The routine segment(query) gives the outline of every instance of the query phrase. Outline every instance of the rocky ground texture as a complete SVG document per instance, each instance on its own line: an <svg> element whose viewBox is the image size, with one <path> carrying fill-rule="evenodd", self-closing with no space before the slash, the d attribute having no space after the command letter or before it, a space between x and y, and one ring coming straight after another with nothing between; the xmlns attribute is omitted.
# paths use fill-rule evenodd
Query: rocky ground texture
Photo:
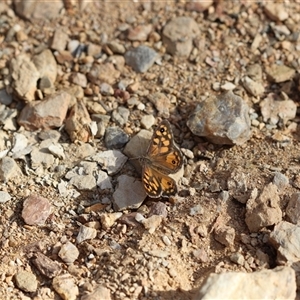
<svg viewBox="0 0 300 300"><path fill-rule="evenodd" d="M189 299L234 298L295 299L300 288L300 154L299 150L300 50L300 1L264 1L138 2L74 1L18 1L0 1L0 295L0 299L66 299L70 300L115 299ZM184 155L184 169L177 175L179 192L175 197L151 199L145 193L140 178L140 167L136 158L144 154L153 130L162 119L170 120L176 142Z"/></svg>

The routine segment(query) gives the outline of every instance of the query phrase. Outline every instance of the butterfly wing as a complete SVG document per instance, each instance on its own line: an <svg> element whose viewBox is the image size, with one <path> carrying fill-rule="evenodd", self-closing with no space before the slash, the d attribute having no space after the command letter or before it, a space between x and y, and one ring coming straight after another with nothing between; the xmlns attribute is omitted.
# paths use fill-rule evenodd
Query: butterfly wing
<svg viewBox="0 0 300 300"><path fill-rule="evenodd" d="M175 180L167 175L162 173L157 170L146 164L143 169L142 175L142 179L144 187L146 191L147 195L153 198L157 198L161 196L166 197L168 197L177 193L177 186Z"/></svg>
<svg viewBox="0 0 300 300"><path fill-rule="evenodd" d="M174 142L174 140L170 124L167 120L163 120L160 124L156 129L153 135L151 142L147 151L147 156L154 166L158 169L167 171L169 173L176 173L181 167L183 163L183 158L181 152Z"/></svg>

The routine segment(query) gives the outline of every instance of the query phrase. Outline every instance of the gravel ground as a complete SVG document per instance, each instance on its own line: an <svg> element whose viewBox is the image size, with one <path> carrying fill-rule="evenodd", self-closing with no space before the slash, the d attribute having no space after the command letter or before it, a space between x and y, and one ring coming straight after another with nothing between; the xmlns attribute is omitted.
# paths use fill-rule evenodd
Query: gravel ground
<svg viewBox="0 0 300 300"><path fill-rule="evenodd" d="M282 1L276 4L268 1L145 2L63 1L58 0L50 3L35 1L1 1L0 6L0 270L0 299L201 299L212 295L199 289L209 275L230 272L252 273L269 270L273 273L259 279L261 283L276 275L277 266L292 266L291 273L277 277L283 298L295 299L299 270L300 252L299 227L300 213L299 118L298 109L300 85L300 1ZM169 198L149 199L143 188L138 160L127 160L127 156L136 159L146 149L153 130L164 119L169 119L175 140L184 156L184 170L177 174L178 194ZM263 290L254 296L268 299ZM232 281L226 278L224 285L229 286ZM226 297L238 297L239 285L235 294Z"/></svg>

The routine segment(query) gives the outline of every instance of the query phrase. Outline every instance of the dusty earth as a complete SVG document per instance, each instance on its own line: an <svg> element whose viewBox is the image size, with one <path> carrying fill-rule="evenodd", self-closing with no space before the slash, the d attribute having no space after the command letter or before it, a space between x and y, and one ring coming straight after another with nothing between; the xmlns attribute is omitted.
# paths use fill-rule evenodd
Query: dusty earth
<svg viewBox="0 0 300 300"><path fill-rule="evenodd" d="M41 174L30 170L25 159L17 161L23 172L23 178L15 178L0 184L0 189L9 193L13 199L0 205L1 216L0 227L1 246L0 253L0 299L61 299L52 286L52 279L41 275L32 263L32 247L37 246L43 254L55 261L62 267L62 273L70 274L79 289L79 299L99 285L108 288L112 299L190 299L209 273L225 270L238 270L247 272L276 267L276 251L265 238L273 227L263 228L259 233L250 233L245 222L246 205L234 199L235 190L229 190L229 198L224 200L220 195L224 191L228 191L228 179L243 174L249 192L255 188L260 191L273 180L275 172L283 173L291 182L280 195L280 206L285 220L285 209L290 196L299 190L299 117L270 125L261 115L260 102L271 92L279 95L283 92L298 105L299 95L299 81L297 74L287 83L275 83L268 80L264 70L277 60L299 71L299 39L290 37L299 30L300 4L287 2L284 7L290 17L283 22L271 20L264 11L264 3L251 1L227 1L214 3L202 12L190 10L184 1L143 3L135 2L91 2L81 11L77 5L64 11L53 20L25 20L13 14L14 6L8 1L3 4L1 19L8 16L7 23L19 24L26 37L22 42L14 38L6 39L10 27L1 28L1 88L5 87L6 72L11 58L25 51L30 55L42 43L46 45L57 25L63 26L71 39L80 39L85 34L84 43L94 42L101 44L101 35L105 35L107 41L116 41L128 48L142 44L155 48L162 58L161 64L155 64L145 73L137 73L125 66L120 78L140 82L137 91L133 92L146 107L144 111L131 107L128 121L122 128L132 136L141 129L140 120L143 115L153 114L157 123L161 120L154 106L147 101L146 95L155 92L162 92L172 99L169 119L173 126L175 139L178 145L193 152L194 158L186 158L184 179L177 196L171 199L146 199L138 210L146 217L152 206L159 200L167 205L168 215L152 235L140 224L133 222L132 226L117 221L108 229L102 228L99 215L114 211L110 205L99 211L84 213L83 209L101 201L103 194L100 190L81 191L78 198L62 198L53 182L65 176L49 168ZM234 91L246 101L256 122L252 123L250 140L241 145L228 146L209 143L205 138L194 136L186 126L186 121L198 102L221 91L212 88L215 83L223 84L230 81L235 84ZM166 54L163 44L159 43L162 30L168 21L178 16L189 16L199 24L200 34L193 47L192 53L187 57ZM48 199L52 206L52 214L43 226L30 226L25 224L21 216L24 199L33 193ZM240 78L246 73L247 65L258 63L263 69L262 81L265 91L256 98L247 92L240 83ZM125 24L134 27L141 24L152 24L152 29L157 35L144 41L129 41L124 33L118 29ZM66 133L62 132L61 142L66 146L64 163L68 171L81 160L78 154L80 143L71 141ZM27 270L36 276L39 285L35 292L23 291L16 285L14 277L19 270ZM71 264L64 263L58 256L59 247L67 241L73 242L79 251L79 257ZM233 228L235 233L234 243L226 247L215 240L214 228L227 225ZM100 224L95 238L76 244L79 226L88 222ZM60 71L56 84L57 89L63 89L69 72L75 70L75 64L59 64ZM280 40L269 27L271 22L278 24L286 24L292 32L288 38ZM128 162L120 173L113 177L114 187L120 174L139 176ZM99 151L107 150L102 138L96 138L89 143ZM238 265L229 258L238 251L245 257L245 263ZM262 39L257 48L250 47L258 31L262 34ZM14 98L11 108L22 109L22 100ZM127 106L126 101L115 96L114 105ZM263 264L256 258L261 252L267 255ZM112 97L103 96L102 100L107 103ZM124 216L137 210L124 210ZM110 126L120 126L110 119ZM218 56L218 60L213 61L206 59ZM5 54L4 49L14 49ZM289 47L284 43L288 39Z"/></svg>

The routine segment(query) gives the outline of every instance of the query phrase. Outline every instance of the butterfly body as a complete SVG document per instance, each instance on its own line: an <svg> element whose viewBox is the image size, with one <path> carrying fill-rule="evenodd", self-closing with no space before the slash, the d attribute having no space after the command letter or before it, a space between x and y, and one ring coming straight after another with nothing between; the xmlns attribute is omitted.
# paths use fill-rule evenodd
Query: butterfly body
<svg viewBox="0 0 300 300"><path fill-rule="evenodd" d="M154 133L147 151L146 156L141 158L141 163L143 167L142 174L142 180L147 194L151 197L156 198L162 196L168 197L177 193L177 185L174 179L169 176L169 174L175 174L181 169L183 162L183 157L181 152L177 145L175 144L170 124L166 119L159 124Z"/></svg>

